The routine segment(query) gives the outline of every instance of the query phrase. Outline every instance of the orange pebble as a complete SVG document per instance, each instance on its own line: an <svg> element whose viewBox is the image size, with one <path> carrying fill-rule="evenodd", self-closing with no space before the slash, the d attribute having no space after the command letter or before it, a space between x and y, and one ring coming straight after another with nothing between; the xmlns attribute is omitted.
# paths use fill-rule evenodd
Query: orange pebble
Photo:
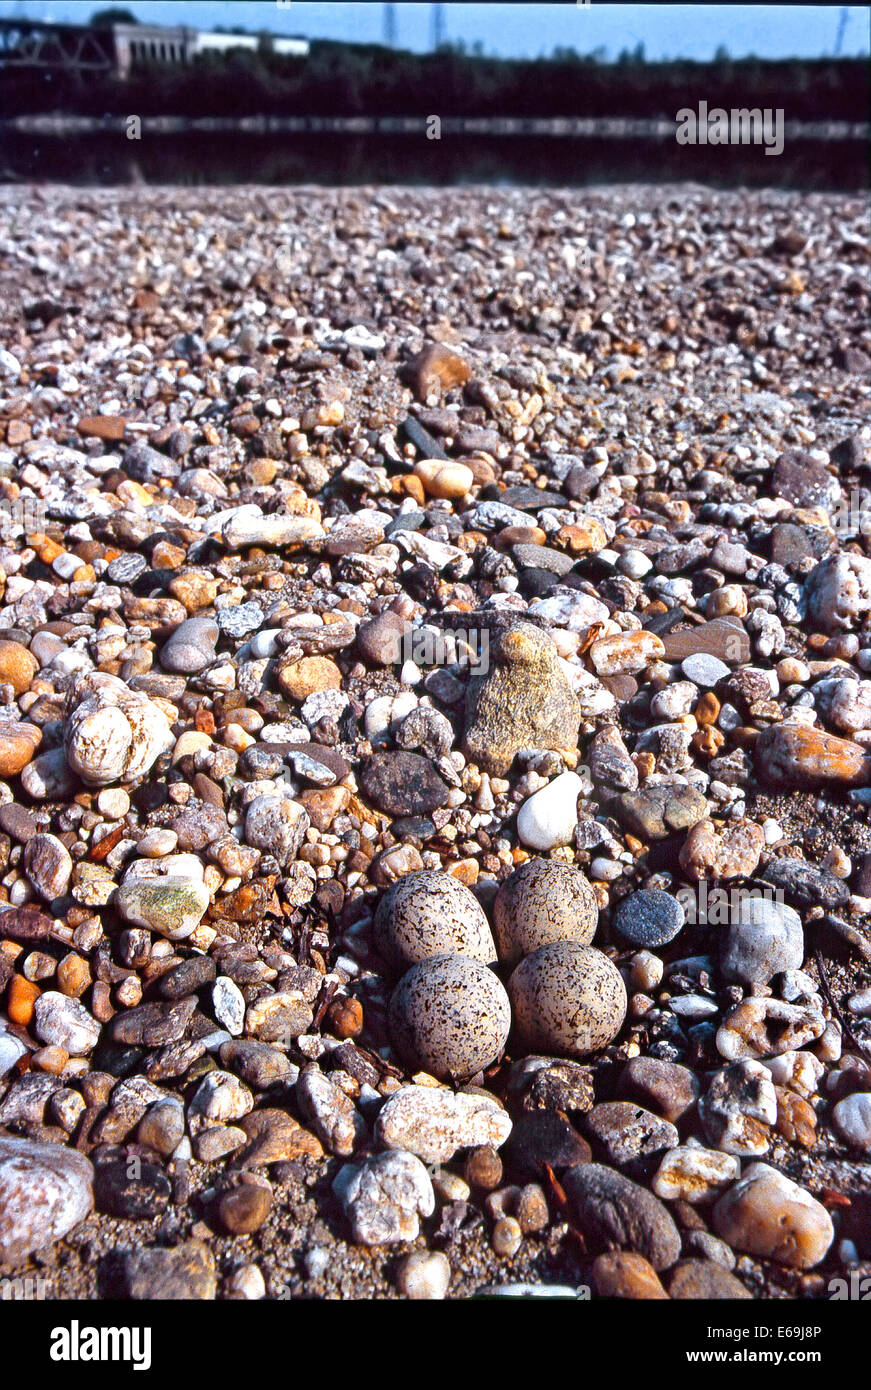
<svg viewBox="0 0 871 1390"><path fill-rule="evenodd" d="M37 985L27 980L24 976L15 974L10 980L7 997L7 1010L10 1021L23 1027L28 1027L33 1019L35 1001L42 993Z"/></svg>

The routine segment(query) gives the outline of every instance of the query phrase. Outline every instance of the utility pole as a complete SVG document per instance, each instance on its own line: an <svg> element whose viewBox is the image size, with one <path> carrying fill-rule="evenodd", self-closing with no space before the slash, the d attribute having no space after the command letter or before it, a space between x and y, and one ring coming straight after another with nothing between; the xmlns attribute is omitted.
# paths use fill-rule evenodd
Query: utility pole
<svg viewBox="0 0 871 1390"><path fill-rule="evenodd" d="M837 35L835 43L834 56L840 56L842 49L844 35L849 16L848 8L841 8L839 20Z"/></svg>
<svg viewBox="0 0 871 1390"><path fill-rule="evenodd" d="M436 3L431 6L431 39L433 51L437 51L444 45L446 36L445 12L443 3Z"/></svg>
<svg viewBox="0 0 871 1390"><path fill-rule="evenodd" d="M383 19L383 40L386 47L395 47L397 40L397 26L396 5L392 3L386 3L384 6Z"/></svg>

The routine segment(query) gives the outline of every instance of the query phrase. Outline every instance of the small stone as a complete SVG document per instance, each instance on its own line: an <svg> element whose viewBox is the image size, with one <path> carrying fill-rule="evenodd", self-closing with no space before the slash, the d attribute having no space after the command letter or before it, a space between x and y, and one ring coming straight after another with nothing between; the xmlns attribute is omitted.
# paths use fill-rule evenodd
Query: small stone
<svg viewBox="0 0 871 1390"><path fill-rule="evenodd" d="M712 688L720 681L729 675L729 667L717 657L709 653L699 652L686 657L681 663L681 669L686 678L701 688L706 690Z"/></svg>
<svg viewBox="0 0 871 1390"><path fill-rule="evenodd" d="M412 624L398 614L388 610L360 624L357 633L357 648L362 658L371 664L387 666L399 663L403 658L403 640L412 629Z"/></svg>
<svg viewBox="0 0 871 1390"><path fill-rule="evenodd" d="M754 745L754 755L758 771L764 782L775 790L809 789L828 786L867 786L871 781L871 757L862 745L815 728L796 724L779 723L762 730Z"/></svg>
<svg viewBox="0 0 871 1390"><path fill-rule="evenodd" d="M642 1156L647 1156L677 1146L679 1133L673 1124L631 1102L617 1101L595 1105L586 1116L586 1124L589 1133L599 1146L608 1162L615 1166L623 1166Z"/></svg>
<svg viewBox="0 0 871 1390"><path fill-rule="evenodd" d="M42 730L33 724L6 719L0 719L0 777L5 778L16 776L32 762L42 739Z"/></svg>
<svg viewBox="0 0 871 1390"><path fill-rule="evenodd" d="M649 631L642 629L601 638L591 644L589 654L596 672L599 676L639 672L651 662L661 658L665 650L661 638Z"/></svg>
<svg viewBox="0 0 871 1390"><path fill-rule="evenodd" d="M219 1051L220 1061L225 1068L235 1071L246 1084L257 1090L266 1090L277 1083L293 1077L292 1065L285 1054L267 1043L243 1040L222 1043Z"/></svg>
<svg viewBox="0 0 871 1390"><path fill-rule="evenodd" d="M68 887L73 867L73 861L65 845L56 836L49 834L37 834L28 841L24 854L24 865L26 874L33 886L48 903L64 895Z"/></svg>
<svg viewBox="0 0 871 1390"><path fill-rule="evenodd" d="M429 1174L420 1159L404 1151L392 1150L377 1154L358 1165L344 1165L333 1182L333 1190L340 1201L351 1226L352 1236L356 1243L371 1246L414 1240L419 1232L419 1218L430 1216L434 1212L435 1199Z"/></svg>
<svg viewBox="0 0 871 1390"><path fill-rule="evenodd" d="M431 396L438 400L443 390L466 384L471 375L471 369L461 357L442 343L427 344L406 366L407 379L416 399L423 404L428 403Z"/></svg>
<svg viewBox="0 0 871 1390"><path fill-rule="evenodd" d="M389 1032L395 1047L408 1064L442 1079L465 1080L491 1065L503 1051L511 1023L511 1009L506 991L494 972L468 956L440 956L417 963L401 978L392 995L388 1015Z"/></svg>
<svg viewBox="0 0 871 1390"><path fill-rule="evenodd" d="M238 550L253 546L285 547L299 545L308 540L323 538L323 528L314 517L277 513L263 516L257 511L242 507L224 522L221 531L221 540L230 550Z"/></svg>
<svg viewBox="0 0 871 1390"><path fill-rule="evenodd" d="M223 1193L218 1202L218 1215L223 1226L232 1235L248 1235L260 1229L268 1217L272 1206L272 1186L263 1178L258 1181L245 1181Z"/></svg>
<svg viewBox="0 0 871 1390"><path fill-rule="evenodd" d="M449 789L429 760L414 753L403 752L377 752L364 759L359 771L360 786L363 793L373 806L393 816L426 815L445 806Z"/></svg>
<svg viewBox="0 0 871 1390"><path fill-rule="evenodd" d="M682 1300L689 1299L750 1299L752 1295L736 1276L721 1265L709 1260L688 1259L678 1262L670 1272L668 1282L668 1296L672 1299Z"/></svg>
<svg viewBox="0 0 871 1390"><path fill-rule="evenodd" d="M835 1104L832 1113L832 1120L837 1133L847 1144L865 1154L871 1153L871 1092L856 1092Z"/></svg>
<svg viewBox="0 0 871 1390"><path fill-rule="evenodd" d="M102 787L119 780L129 784L146 775L160 754L172 747L173 739L167 719L162 709L145 695L133 689L113 675L95 671L82 677L72 686L67 698L64 732L64 746L70 770L89 786Z"/></svg>
<svg viewBox="0 0 871 1390"><path fill-rule="evenodd" d="M737 915L732 915L721 945L721 969L725 980L742 982L752 988L767 984L776 975L789 970L800 969L804 959L804 938L801 920L797 912L785 905L757 894L747 895L741 894Z"/></svg>
<svg viewBox="0 0 871 1390"><path fill-rule="evenodd" d="M266 1108L242 1116L237 1125L248 1138L248 1143L237 1155L236 1161L241 1168L257 1167L304 1158L322 1158L324 1149L318 1139L284 1111Z"/></svg>
<svg viewBox="0 0 871 1390"><path fill-rule="evenodd" d="M245 816L245 840L249 845L273 855L282 868L286 868L295 858L310 825L308 814L299 803L287 797L265 794L256 797L248 804Z"/></svg>
<svg viewBox="0 0 871 1390"><path fill-rule="evenodd" d="M211 901L209 892L203 883L172 875L151 878L132 876L128 874L115 894L114 905L125 920L135 925L145 927L173 941L185 940L196 930Z"/></svg>
<svg viewBox="0 0 871 1390"><path fill-rule="evenodd" d="M93 1050L100 1036L100 1025L79 1001L55 991L47 991L37 998L34 1005L34 1028L39 1040L46 1044L64 1048L70 1056L86 1056Z"/></svg>
<svg viewBox="0 0 871 1390"><path fill-rule="evenodd" d="M519 1223L514 1217L506 1216L496 1221L491 1236L491 1242L494 1252L501 1257L510 1258L514 1256L521 1246L523 1233Z"/></svg>
<svg viewBox="0 0 871 1390"><path fill-rule="evenodd" d="M226 976L219 976L215 981L212 988L212 1005L216 1021L220 1024L234 1037L240 1036L243 1031L246 1007L244 996L233 980Z"/></svg>
<svg viewBox="0 0 871 1390"><path fill-rule="evenodd" d="M34 677L39 668L39 663L31 651L20 643L14 641L0 640L0 684L11 684L16 698L29 690Z"/></svg>
<svg viewBox="0 0 871 1390"><path fill-rule="evenodd" d="M737 876L750 877L756 870L765 842L762 827L747 818L729 822L720 832L710 820L699 821L689 832L679 855L679 862L687 877L692 881L726 878Z"/></svg>
<svg viewBox="0 0 871 1390"><path fill-rule="evenodd" d="M401 1261L397 1271L396 1282L397 1291L403 1297L414 1300L441 1300L445 1298L449 1286L451 1273L450 1264L446 1255L442 1252L416 1251Z"/></svg>
<svg viewBox="0 0 871 1390"><path fill-rule="evenodd" d="M818 1008L792 1004L775 999L751 997L736 1005L726 1016L716 1034L717 1051L730 1062L746 1058L765 1058L775 1056L782 1052L798 1049L822 1036L827 1022Z"/></svg>
<svg viewBox="0 0 871 1390"><path fill-rule="evenodd" d="M453 500L460 500L469 493L474 483L474 473L465 465L455 460L424 459L417 462L414 467L414 474L423 484L424 490L429 497Z"/></svg>
<svg viewBox="0 0 871 1390"><path fill-rule="evenodd" d="M642 1255L629 1251L613 1251L597 1256L592 1265L591 1274L594 1290L600 1298L617 1298L637 1300L662 1300L668 1297L656 1272L648 1261Z"/></svg>
<svg viewBox="0 0 871 1390"><path fill-rule="evenodd" d="M546 1175L545 1163L557 1172L591 1160L590 1146L573 1126L565 1114L543 1110L523 1113L517 1117L514 1127L505 1147L505 1160L512 1172L523 1178L539 1179Z"/></svg>
<svg viewBox="0 0 871 1390"><path fill-rule="evenodd" d="M163 668L169 672L187 674L197 674L216 661L215 645L219 636L219 627L213 619L204 617L192 617L180 623L161 650L160 661Z"/></svg>
<svg viewBox="0 0 871 1390"><path fill-rule="evenodd" d="M693 1205L714 1199L740 1175L740 1163L734 1155L719 1151L687 1146L673 1147L664 1156L651 1184L654 1195L665 1201L684 1201Z"/></svg>
<svg viewBox="0 0 871 1390"><path fill-rule="evenodd" d="M350 1097L313 1063L303 1067L297 1082L295 1093L301 1116L327 1150L345 1157L350 1156L368 1134L366 1125Z"/></svg>
<svg viewBox="0 0 871 1390"><path fill-rule="evenodd" d="M102 1160L95 1169L94 1189L97 1211L119 1218L133 1220L150 1219L162 1214L167 1208L171 1193L170 1181L159 1164L141 1159L132 1167L125 1158Z"/></svg>
<svg viewBox="0 0 871 1390"><path fill-rule="evenodd" d="M511 1132L511 1121L507 1113L496 1101L477 1092L465 1094L437 1088L412 1085L402 1087L389 1098L379 1113L374 1135L385 1148L409 1150L427 1163L448 1163L461 1149L487 1146L497 1150Z"/></svg>
<svg viewBox="0 0 871 1390"><path fill-rule="evenodd" d="M496 949L487 919L474 894L453 876L438 870L422 870L399 878L381 898L374 918L373 935L377 948L395 970L402 971L422 960L445 954L465 955L486 965L496 964Z"/></svg>
<svg viewBox="0 0 871 1390"><path fill-rule="evenodd" d="M826 869L813 865L802 859L780 858L771 860L758 876L773 886L803 909L821 906L830 911L846 904L849 899L849 890L842 880Z"/></svg>
<svg viewBox="0 0 871 1390"><path fill-rule="evenodd" d="M624 793L616 798L613 804L614 813L625 828L645 842L663 839L678 831L688 829L708 816L709 810L707 799L696 788L666 785L650 786L636 793Z"/></svg>
<svg viewBox="0 0 871 1390"><path fill-rule="evenodd" d="M811 1269L824 1258L834 1238L834 1228L828 1211L804 1189L771 1166L758 1162L750 1165L739 1180L719 1200L713 1210L713 1223L717 1234L735 1249L797 1269Z"/></svg>
<svg viewBox="0 0 871 1390"><path fill-rule="evenodd" d="M819 629L829 632L851 629L855 623L871 610L871 559L859 553L841 550L821 560L809 574L805 584L805 590L809 620Z"/></svg>
<svg viewBox="0 0 871 1390"><path fill-rule="evenodd" d="M598 920L598 900L585 874L576 866L556 861L534 858L515 869L501 885L495 899L493 909L493 924L500 960L510 965L544 945L561 940L575 941L584 945L592 943Z"/></svg>
<svg viewBox="0 0 871 1390"><path fill-rule="evenodd" d="M775 1085L768 1070L757 1061L748 1059L723 1068L714 1074L698 1108L699 1118L710 1143L720 1151L740 1157L753 1157L765 1154L769 1149L771 1127L776 1123L778 1106Z"/></svg>
<svg viewBox="0 0 871 1390"><path fill-rule="evenodd" d="M634 945L651 948L663 946L673 940L685 925L685 912L679 900L666 891L641 889L631 893L621 901L613 916L613 927L624 939Z"/></svg>
<svg viewBox="0 0 871 1390"><path fill-rule="evenodd" d="M23 1139L0 1136L0 1261L14 1264L61 1239L88 1217L93 1208L93 1166L83 1154L56 1144L45 1144Z"/></svg>
<svg viewBox="0 0 871 1390"><path fill-rule="evenodd" d="M171 1100L157 1102L150 1107L140 1121L137 1130L137 1139L139 1143L165 1157L169 1157L183 1140L185 1132L185 1121L183 1108L178 1102Z"/></svg>
<svg viewBox="0 0 871 1390"><path fill-rule="evenodd" d="M518 814L517 823L518 835L522 843L540 851L545 851L570 843L578 822L577 801L583 789L582 779L573 772L567 771L558 776L545 787L535 793L524 802Z"/></svg>
<svg viewBox="0 0 871 1390"><path fill-rule="evenodd" d="M135 1300L153 1301L180 1300L213 1300L216 1295L217 1283L214 1256L204 1241L193 1239L172 1248L157 1247L130 1251L124 1257L124 1280L128 1297Z"/></svg>
<svg viewBox="0 0 871 1390"><path fill-rule="evenodd" d="M282 690L290 699L300 702L304 701L313 694L340 689L342 676L339 667L326 656L311 656L288 662L278 664L277 671L277 678Z"/></svg>
<svg viewBox="0 0 871 1390"><path fill-rule="evenodd" d="M680 628L664 634L662 638L664 649L663 660L667 662L682 662L688 657L701 653L709 654L732 666L748 663L751 656L749 636L741 625L724 618L719 618L691 628Z"/></svg>
<svg viewBox="0 0 871 1390"><path fill-rule="evenodd" d="M651 1108L673 1124L682 1118L695 1104L701 1089L698 1079L692 1071L676 1063L653 1057L637 1057L629 1060L624 1066L619 1077L617 1089L619 1096Z"/></svg>
<svg viewBox="0 0 871 1390"><path fill-rule="evenodd" d="M605 1046L617 1036L625 1018L627 1003L625 987L617 969L603 953L594 947L560 940L542 947L523 959L511 975L508 986L519 1034L527 1048L581 1056Z"/></svg>
<svg viewBox="0 0 871 1390"><path fill-rule="evenodd" d="M519 750L530 749L575 750L582 710L559 663L556 646L551 636L530 623L518 622L500 633L494 633L490 645L491 667L486 674L471 676L467 690L465 714L466 730L463 747L467 757L490 775L505 776Z"/></svg>
<svg viewBox="0 0 871 1390"><path fill-rule="evenodd" d="M643 1256L656 1271L669 1268L681 1254L681 1239L673 1220L664 1205L649 1192L616 1171L598 1164L587 1164L572 1168L563 1176L563 1185L575 1211L579 1225L591 1249L617 1250L627 1249Z"/></svg>

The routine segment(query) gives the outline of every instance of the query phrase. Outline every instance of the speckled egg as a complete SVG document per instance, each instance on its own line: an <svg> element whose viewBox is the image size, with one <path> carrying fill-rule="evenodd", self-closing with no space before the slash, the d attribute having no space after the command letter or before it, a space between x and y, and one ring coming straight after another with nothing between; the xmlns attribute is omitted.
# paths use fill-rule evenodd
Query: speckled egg
<svg viewBox="0 0 871 1390"><path fill-rule="evenodd" d="M586 945L593 940L598 920L598 904L593 888L581 870L570 864L535 857L513 871L500 887L494 902L493 921L499 960L512 964L544 945L559 941L572 941Z"/></svg>
<svg viewBox="0 0 871 1390"><path fill-rule="evenodd" d="M441 955L465 955L486 965L496 963L496 948L486 916L473 893L456 878L441 870L425 870L405 875L392 884L379 903L374 920L374 938L378 950L398 973L414 964Z"/></svg>
<svg viewBox="0 0 871 1390"><path fill-rule="evenodd" d="M393 992L388 1012L388 1026L392 1042L408 1066L424 1070L443 1080L464 1081L493 1063L502 1052L510 1030L511 1013L508 995L497 975L480 962L463 955L443 955L416 963L401 979Z"/></svg>
<svg viewBox="0 0 871 1390"><path fill-rule="evenodd" d="M541 947L523 959L511 975L508 985L518 1035L525 1046L534 1051L581 1056L604 1047L617 1036L625 1018L627 1006L626 990L618 970L598 948L571 941L558 941Z"/></svg>

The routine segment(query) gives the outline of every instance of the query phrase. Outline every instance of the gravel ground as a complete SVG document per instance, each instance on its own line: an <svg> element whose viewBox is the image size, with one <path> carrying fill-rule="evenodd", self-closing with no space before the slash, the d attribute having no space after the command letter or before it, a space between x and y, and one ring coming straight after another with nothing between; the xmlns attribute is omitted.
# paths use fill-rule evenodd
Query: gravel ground
<svg viewBox="0 0 871 1390"><path fill-rule="evenodd" d="M447 1255L450 1298L517 1283L592 1287L597 1295L823 1297L832 1276L870 1271L871 1035L871 619L868 250L865 200L849 196L632 186L587 190L0 189L0 1252L10 1273L41 1273L53 1298L136 1296L387 1298L414 1291L405 1257L415 1249ZM416 1112L389 1144L402 1194L348 1192L349 1166L384 1152L387 1105L414 1078ZM546 924L512 955L500 924L528 862L547 862ZM766 921L683 922L703 885L778 896ZM690 1139L731 1171L699 1180L690 1146L682 1192L665 1190L661 1164ZM67 1218L94 1175L87 1165L51 1178L43 1144L89 1156L96 1173L96 1211ZM389 895L390 885L426 870L406 926ZM424 1114L439 1103L445 1158L426 1156ZM677 929L659 941L641 910L652 892ZM429 1297L440 1293L445 1261L426 1261L420 1277ZM745 1175L756 1160L780 1174L768 1196ZM476 1112L465 1130L449 1098L458 1086ZM438 985L426 960L446 952L451 986ZM485 669L460 636L487 633ZM770 1216L790 1237L757 1234ZM142 1253L172 1251L158 1272Z"/></svg>

